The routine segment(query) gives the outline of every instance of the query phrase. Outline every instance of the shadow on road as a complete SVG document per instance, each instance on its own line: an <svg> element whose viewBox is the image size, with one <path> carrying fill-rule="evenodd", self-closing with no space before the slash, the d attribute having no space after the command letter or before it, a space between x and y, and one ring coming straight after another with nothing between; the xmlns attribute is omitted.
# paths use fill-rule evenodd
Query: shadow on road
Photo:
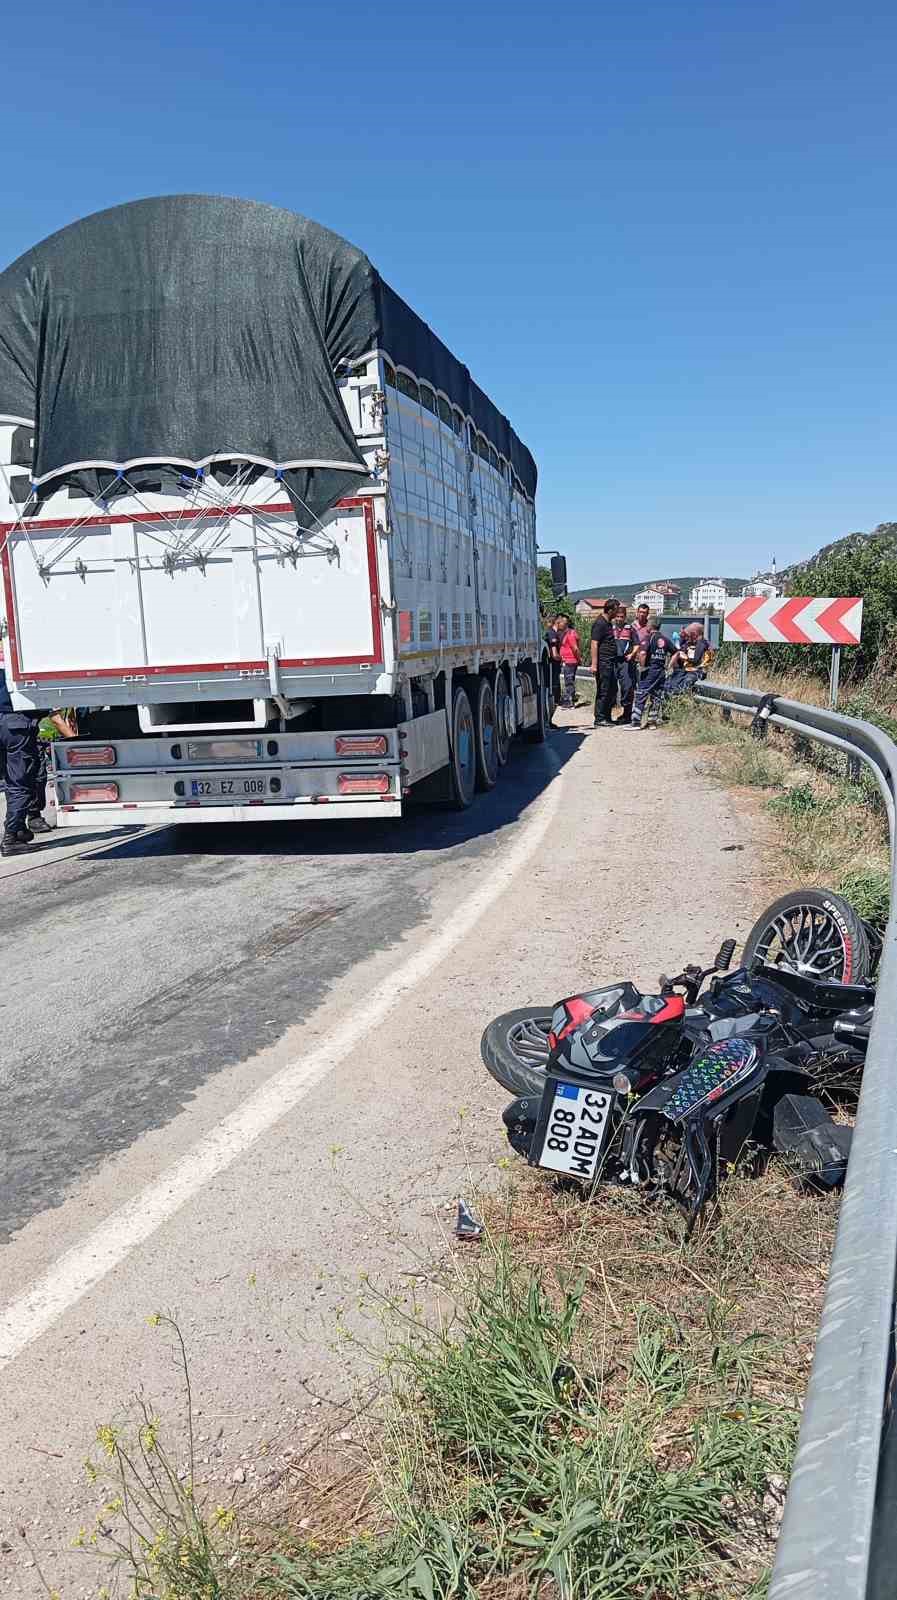
<svg viewBox="0 0 897 1600"><path fill-rule="evenodd" d="M462 813L432 806L409 806L402 820L303 821L227 824L180 824L118 841L107 850L91 850L91 861L192 854L213 857L226 856L369 855L381 852L388 855L450 849L489 837L515 822L565 766L588 733L581 727L553 728L543 746L516 744L493 792L478 795L470 808Z"/></svg>

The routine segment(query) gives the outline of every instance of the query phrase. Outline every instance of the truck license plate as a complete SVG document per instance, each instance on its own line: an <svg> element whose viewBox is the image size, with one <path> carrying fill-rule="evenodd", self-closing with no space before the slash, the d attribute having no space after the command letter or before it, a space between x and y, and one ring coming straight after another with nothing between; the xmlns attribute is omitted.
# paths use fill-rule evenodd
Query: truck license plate
<svg viewBox="0 0 897 1600"><path fill-rule="evenodd" d="M537 1163L540 1167L588 1180L595 1178L610 1123L610 1112L613 1094L554 1081L552 1101L544 1127L542 1147ZM552 1085L547 1085L546 1093L550 1092Z"/></svg>
<svg viewBox="0 0 897 1600"><path fill-rule="evenodd" d="M265 798L269 792L269 780L266 776L250 775L241 775L229 777L217 776L190 779L190 798L227 798L237 800Z"/></svg>

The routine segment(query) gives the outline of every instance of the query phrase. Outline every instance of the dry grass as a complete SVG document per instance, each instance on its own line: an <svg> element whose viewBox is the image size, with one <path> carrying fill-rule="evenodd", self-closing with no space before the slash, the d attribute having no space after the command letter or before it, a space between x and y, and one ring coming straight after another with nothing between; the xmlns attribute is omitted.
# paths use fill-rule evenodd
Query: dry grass
<svg viewBox="0 0 897 1600"><path fill-rule="evenodd" d="M516 1261L564 1283L573 1273L585 1277L584 1319L591 1339L599 1335L616 1362L624 1362L636 1336L632 1306L647 1302L661 1315L693 1330L705 1326L708 1310L724 1315L730 1338L758 1334L777 1340L786 1338L799 1358L797 1394L810 1356L837 1218L837 1199L796 1193L787 1170L773 1161L762 1178L734 1177L726 1185L723 1201L711 1223L687 1246L683 1244L680 1212L670 1206L648 1207L638 1194L608 1187L586 1204L577 1192L560 1190L547 1175L521 1166L506 1196L490 1201L487 1212L494 1237L506 1239Z"/></svg>
<svg viewBox="0 0 897 1600"><path fill-rule="evenodd" d="M350 1455L325 1432L289 1463L276 1498L246 1500L235 1517L202 1506L202 1493L168 1504L165 1539L122 1563L129 1584L145 1560L137 1595L156 1600L512 1600L619 1600L628 1595L649 1600L759 1600L765 1589L837 1217L838 1199L797 1193L786 1172L774 1161L762 1177L732 1176L709 1226L685 1245L679 1211L609 1187L589 1201L519 1164L500 1193L482 1200L488 1230L481 1247L457 1247L433 1276L443 1312L434 1322L409 1325L405 1303L397 1304L379 1406L365 1396ZM155 1435L145 1455L158 1482L165 1479L163 1443ZM115 1500L105 1503L137 1505L134 1480L126 1466ZM122 1468L130 1446L123 1430L110 1442L110 1462Z"/></svg>
<svg viewBox="0 0 897 1600"><path fill-rule="evenodd" d="M764 739L753 738L747 720L734 716L727 723L715 708L682 699L672 704L673 723L677 736L700 749L700 771L731 787L751 789L761 794L774 834L781 892L791 886L808 885L833 888L846 895L862 917L882 923L888 912L889 852L886 815L873 779L864 772L851 777L844 756L770 726Z"/></svg>

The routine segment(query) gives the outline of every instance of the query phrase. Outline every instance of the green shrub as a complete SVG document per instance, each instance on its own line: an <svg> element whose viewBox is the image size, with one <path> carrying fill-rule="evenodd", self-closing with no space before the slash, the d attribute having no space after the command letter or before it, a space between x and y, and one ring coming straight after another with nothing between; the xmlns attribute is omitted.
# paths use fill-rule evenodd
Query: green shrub
<svg viewBox="0 0 897 1600"><path fill-rule="evenodd" d="M837 891L849 901L860 917L878 927L884 927L888 917L890 900L890 884L888 871L882 868L869 868L863 870L846 873L837 884Z"/></svg>

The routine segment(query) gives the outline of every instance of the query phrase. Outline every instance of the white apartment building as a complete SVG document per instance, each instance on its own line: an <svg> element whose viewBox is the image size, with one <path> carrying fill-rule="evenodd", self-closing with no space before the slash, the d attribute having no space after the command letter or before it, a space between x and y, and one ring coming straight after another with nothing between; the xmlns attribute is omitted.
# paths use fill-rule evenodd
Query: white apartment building
<svg viewBox="0 0 897 1600"><path fill-rule="evenodd" d="M744 586L741 591L741 598L755 597L776 598L781 592L779 586L773 582L757 581Z"/></svg>
<svg viewBox="0 0 897 1600"><path fill-rule="evenodd" d="M723 613L728 597L728 593L722 580L715 578L705 578L692 588L690 596L690 610L695 611L705 611L712 607L718 612Z"/></svg>
<svg viewBox="0 0 897 1600"><path fill-rule="evenodd" d="M652 612L660 613L664 610L668 600L668 596L658 588L647 587L634 596L634 606L647 605Z"/></svg>

